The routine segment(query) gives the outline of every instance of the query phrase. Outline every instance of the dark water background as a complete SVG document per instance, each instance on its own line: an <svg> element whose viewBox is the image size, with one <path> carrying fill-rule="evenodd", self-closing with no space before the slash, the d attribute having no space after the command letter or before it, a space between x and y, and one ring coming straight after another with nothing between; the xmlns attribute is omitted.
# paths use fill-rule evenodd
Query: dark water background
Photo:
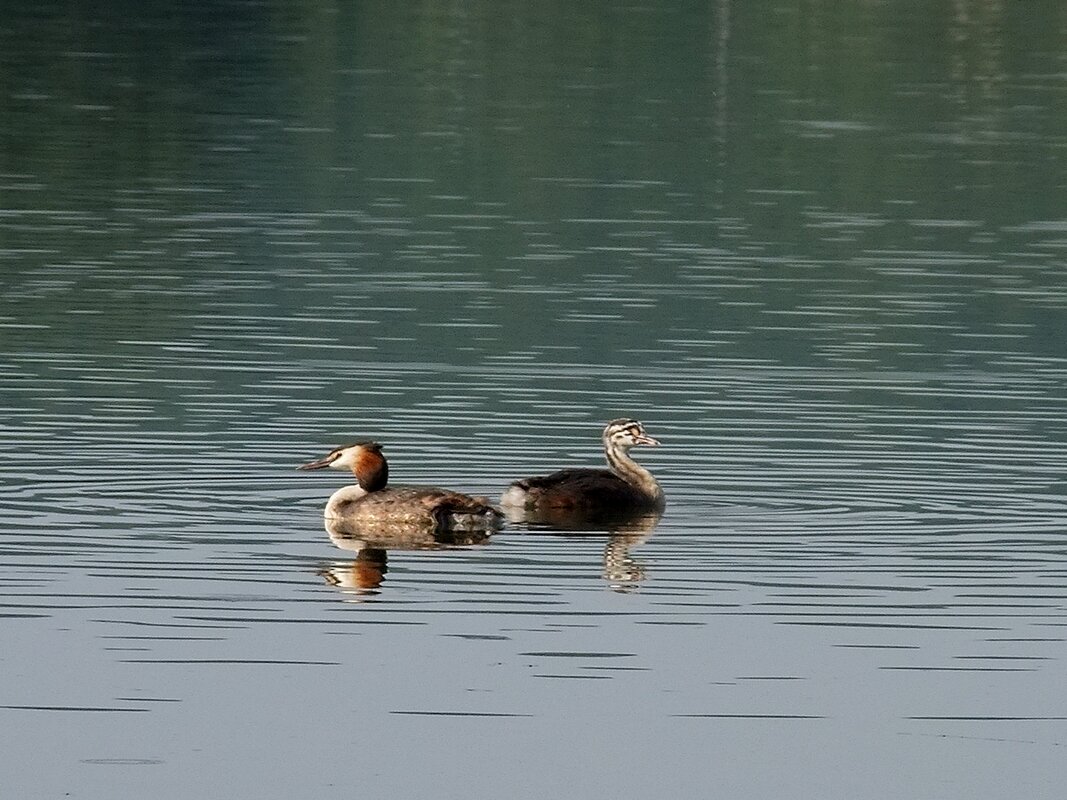
<svg viewBox="0 0 1067 800"><path fill-rule="evenodd" d="M1039 1L720 3L422 3L6 4L0 27L0 784L20 798L548 797L1059 798L1067 775L1067 346L1067 6ZM570 464L597 464L604 420L636 415L664 445L639 455L664 484L670 504L658 527L626 534L506 530L487 543L443 550L370 550L326 536L320 509L344 477L297 473L292 467L355 438L383 441L396 480L497 495L510 479Z"/></svg>

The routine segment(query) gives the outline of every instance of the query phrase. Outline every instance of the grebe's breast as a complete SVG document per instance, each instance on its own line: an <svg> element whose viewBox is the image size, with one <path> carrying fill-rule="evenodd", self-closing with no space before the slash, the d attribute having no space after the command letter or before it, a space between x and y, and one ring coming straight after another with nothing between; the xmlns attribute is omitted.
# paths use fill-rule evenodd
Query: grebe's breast
<svg viewBox="0 0 1067 800"><path fill-rule="evenodd" d="M391 486L381 490L367 493L358 486L346 486L334 493L325 509L326 520L341 520L347 525L368 529L375 527L409 530L462 529L484 530L497 527L503 516L484 498L478 498L436 487L414 486Z"/></svg>
<svg viewBox="0 0 1067 800"><path fill-rule="evenodd" d="M599 510L623 510L654 509L662 506L662 498L650 496L609 470L586 468L568 468L543 476L527 478L514 482L502 496L502 505L521 508L550 508L594 511Z"/></svg>

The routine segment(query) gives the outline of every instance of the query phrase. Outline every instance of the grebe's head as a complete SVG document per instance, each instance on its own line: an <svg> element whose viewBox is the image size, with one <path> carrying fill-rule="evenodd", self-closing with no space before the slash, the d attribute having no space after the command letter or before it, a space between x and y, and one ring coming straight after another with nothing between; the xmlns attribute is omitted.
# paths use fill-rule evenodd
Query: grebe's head
<svg viewBox="0 0 1067 800"><path fill-rule="evenodd" d="M381 445L376 442L366 441L336 448L323 458L300 465L299 470L310 470L328 468L352 472L363 489L369 493L386 487L388 479L388 466L384 456L381 452Z"/></svg>
<svg viewBox="0 0 1067 800"><path fill-rule="evenodd" d="M603 431L604 447L619 448L626 450L634 446L642 445L651 446L658 446L660 442L646 434L642 425L639 421L627 418L622 418L610 421Z"/></svg>

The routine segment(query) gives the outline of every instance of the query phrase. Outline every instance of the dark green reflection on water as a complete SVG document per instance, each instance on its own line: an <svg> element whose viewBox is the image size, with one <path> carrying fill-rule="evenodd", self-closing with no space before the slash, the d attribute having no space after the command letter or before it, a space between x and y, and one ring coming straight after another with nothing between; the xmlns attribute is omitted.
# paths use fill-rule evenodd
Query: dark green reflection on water
<svg viewBox="0 0 1067 800"><path fill-rule="evenodd" d="M231 394L259 382L257 357L265 353L327 376L345 365L441 364L474 370L498 359L543 366L544 385L563 393L552 366L615 367L641 373L718 363L953 372L990 368L990 358L1058 356L1067 300L1062 284L1065 99L1062 39L1067 11L1053 3L716 3L647 5L486 3L212 4L209 9L150 3L114 10L22 3L10 6L2 28L0 266L9 349L37 365L42 351L195 371L189 379ZM203 360L250 364L248 372L203 373Z"/></svg>
<svg viewBox="0 0 1067 800"><path fill-rule="evenodd" d="M640 6L505 3L213 4L208 8L139 3L120 14L101 8L10 3L4 29L4 170L30 174L80 204L110 206L100 190L130 189L139 182L207 183L224 191L209 206L265 210L329 209L366 198L373 178L414 178L438 182L480 200L505 201L541 219L602 208L606 181L661 182L688 196L677 205L699 218L752 209L751 191L786 190L813 193L803 204L845 211L883 213L888 200L940 207L940 217L1002 221L1045 217L1034 208L1060 209L1050 195L1062 178L1062 38L1067 12L1057 3L915 2L874 3L665 3ZM554 178L580 178L599 185L571 196L562 208Z"/></svg>

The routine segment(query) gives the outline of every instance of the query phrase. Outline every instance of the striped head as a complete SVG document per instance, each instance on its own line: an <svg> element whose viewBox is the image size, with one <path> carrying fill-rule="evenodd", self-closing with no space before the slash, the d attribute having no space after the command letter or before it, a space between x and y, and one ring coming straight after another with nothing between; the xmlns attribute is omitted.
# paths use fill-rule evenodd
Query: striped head
<svg viewBox="0 0 1067 800"><path fill-rule="evenodd" d="M381 445L376 442L366 441L336 448L323 458L300 465L299 470L311 470L327 468L353 472L362 490L368 492L378 491L385 488L388 481L388 466L385 458L381 451Z"/></svg>
<svg viewBox="0 0 1067 800"><path fill-rule="evenodd" d="M628 450L632 447L640 445L651 446L658 446L660 442L646 434L642 425L639 421L627 418L614 419L606 425L602 435L605 448L615 450L615 449Z"/></svg>

